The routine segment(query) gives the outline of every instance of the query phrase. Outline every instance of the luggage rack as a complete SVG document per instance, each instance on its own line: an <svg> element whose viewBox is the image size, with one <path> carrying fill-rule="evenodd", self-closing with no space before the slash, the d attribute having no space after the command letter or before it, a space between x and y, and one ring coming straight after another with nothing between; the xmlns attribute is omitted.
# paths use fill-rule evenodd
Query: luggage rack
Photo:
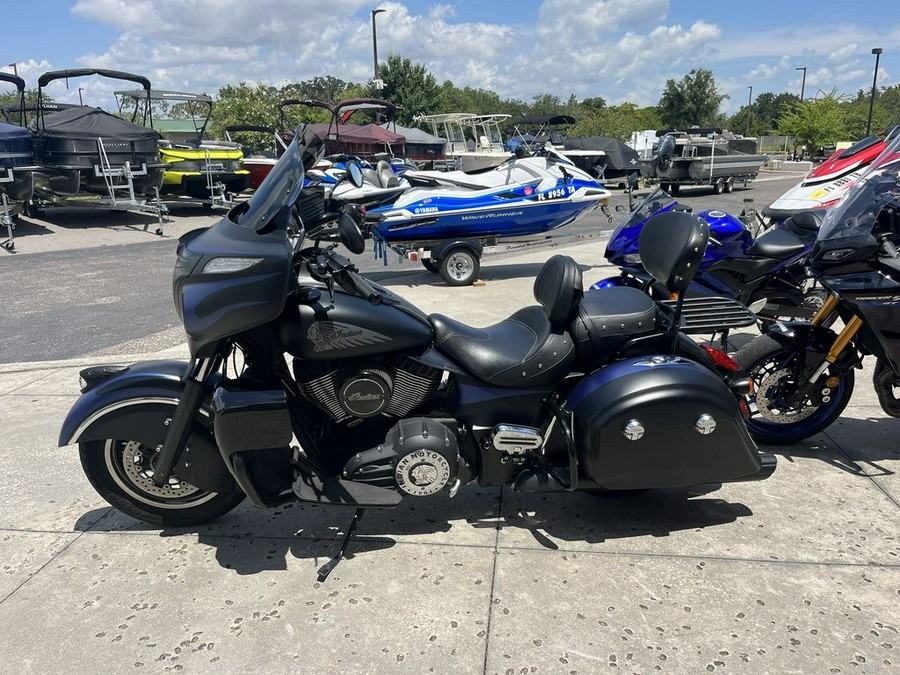
<svg viewBox="0 0 900 675"><path fill-rule="evenodd" d="M718 332L755 325L757 320L755 313L741 303L733 299L716 296L705 296L703 297L689 297L684 299L681 316L681 332L694 334ZM658 303L674 312L678 300L666 300Z"/></svg>

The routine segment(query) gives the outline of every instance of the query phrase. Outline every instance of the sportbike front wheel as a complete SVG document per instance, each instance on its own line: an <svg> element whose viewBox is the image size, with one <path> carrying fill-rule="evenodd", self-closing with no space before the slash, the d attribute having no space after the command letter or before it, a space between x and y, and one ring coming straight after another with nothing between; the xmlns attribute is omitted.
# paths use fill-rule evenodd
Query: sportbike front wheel
<svg viewBox="0 0 900 675"><path fill-rule="evenodd" d="M826 428L840 416L850 400L854 386L854 371L840 372L833 365L820 377L813 391L797 403L792 398L799 383L794 373L799 351L782 344L768 336L760 336L743 347L733 356L754 384L754 393L748 397L751 416L746 423L751 436L757 441L767 444L791 444L812 436Z"/></svg>
<svg viewBox="0 0 900 675"><path fill-rule="evenodd" d="M108 439L79 443L79 449L83 470L96 491L115 508L137 519L148 523L171 526L186 526L206 523L234 509L245 498L243 493L235 484L226 492L215 492L204 490L173 476L161 487L153 482L154 466L157 455L155 449L133 440Z"/></svg>

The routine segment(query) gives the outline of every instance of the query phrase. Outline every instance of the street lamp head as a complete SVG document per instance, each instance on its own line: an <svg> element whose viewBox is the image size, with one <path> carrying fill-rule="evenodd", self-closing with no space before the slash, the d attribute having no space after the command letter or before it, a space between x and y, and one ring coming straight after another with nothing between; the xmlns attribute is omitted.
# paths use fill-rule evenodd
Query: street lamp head
<svg viewBox="0 0 900 675"><path fill-rule="evenodd" d="M380 13L386 12L388 10L379 8L380 9L375 9L371 10L371 14L374 19L374 16Z"/></svg>
<svg viewBox="0 0 900 675"><path fill-rule="evenodd" d="M881 48L873 48L871 51L872 54L881 54L883 53L883 49Z"/></svg>
<svg viewBox="0 0 900 675"><path fill-rule="evenodd" d="M806 71L807 69L807 67L803 66L804 67L797 67L794 69L799 71L801 71L799 70Z"/></svg>

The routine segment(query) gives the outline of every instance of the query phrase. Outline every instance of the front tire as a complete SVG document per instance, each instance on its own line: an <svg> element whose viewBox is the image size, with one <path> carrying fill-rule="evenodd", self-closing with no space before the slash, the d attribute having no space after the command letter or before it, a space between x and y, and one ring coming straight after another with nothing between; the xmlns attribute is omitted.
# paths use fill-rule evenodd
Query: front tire
<svg viewBox="0 0 900 675"><path fill-rule="evenodd" d="M840 372L832 364L819 379L818 391L814 392L816 400L808 395L800 405L791 405L785 400L794 385L793 367L799 355L797 349L785 345L766 335L754 339L739 350L734 358L754 384L754 393L748 399L752 416L746 422L750 434L756 441L767 444L791 444L812 436L826 428L841 415L851 398L855 382L854 371ZM825 380L835 376L839 378L839 384L826 392Z"/></svg>
<svg viewBox="0 0 900 675"><path fill-rule="evenodd" d="M235 483L229 491L220 493L203 490L173 476L165 487L157 487L152 480L152 461L155 451L137 441L114 439L79 443L79 448L82 467L88 479L97 492L116 509L141 521L162 526L190 526L206 523L231 511L244 499L244 494Z"/></svg>

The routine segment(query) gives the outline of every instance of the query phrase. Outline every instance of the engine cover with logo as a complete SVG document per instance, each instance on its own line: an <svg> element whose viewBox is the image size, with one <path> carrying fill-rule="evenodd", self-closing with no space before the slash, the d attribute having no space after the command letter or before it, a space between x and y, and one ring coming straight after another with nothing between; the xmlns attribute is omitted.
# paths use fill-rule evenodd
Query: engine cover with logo
<svg viewBox="0 0 900 675"><path fill-rule="evenodd" d="M413 496L426 496L434 494L455 482L460 459L456 433L451 427L433 418L415 417L401 420L394 425L387 434L383 443L373 449L354 455L345 466L344 477L351 480L397 489L403 494Z"/></svg>
<svg viewBox="0 0 900 675"><path fill-rule="evenodd" d="M686 486L734 479L759 472L761 465L759 452L749 436L734 395L718 375L702 365L678 356L657 355L624 360L599 369L584 378L569 394L567 407L573 414L573 430L582 471L595 483L608 489L632 489Z"/></svg>

